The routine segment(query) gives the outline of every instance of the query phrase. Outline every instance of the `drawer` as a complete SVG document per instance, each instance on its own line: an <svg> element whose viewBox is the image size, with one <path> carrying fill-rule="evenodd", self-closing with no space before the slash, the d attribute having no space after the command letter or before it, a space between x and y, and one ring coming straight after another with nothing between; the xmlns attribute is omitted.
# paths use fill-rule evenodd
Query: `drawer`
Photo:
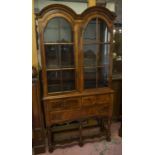
<svg viewBox="0 0 155 155"><path fill-rule="evenodd" d="M96 98L96 104L100 104L109 105L111 101L110 100L110 95L97 95Z"/></svg>
<svg viewBox="0 0 155 155"><path fill-rule="evenodd" d="M65 110L69 109L73 109L80 108L81 104L81 99L79 98L67 98L69 99L65 99L64 102L64 109L67 109Z"/></svg>
<svg viewBox="0 0 155 155"><path fill-rule="evenodd" d="M82 100L82 106L88 106L92 105L96 103L96 96L86 96L88 97L83 97Z"/></svg>
<svg viewBox="0 0 155 155"><path fill-rule="evenodd" d="M53 124L67 121L80 119L81 118L86 118L96 116L108 116L110 115L109 111L110 113L110 108L100 104L101 105L96 106L96 105L88 107L84 107L80 109L78 109L62 111L48 112L47 121L47 125L49 125L49 126Z"/></svg>
<svg viewBox="0 0 155 155"><path fill-rule="evenodd" d="M67 98L63 99L53 100L46 103L47 105L47 111L55 111L64 110L71 109L80 108L81 101L80 98L68 98L66 99Z"/></svg>
<svg viewBox="0 0 155 155"><path fill-rule="evenodd" d="M80 118L80 114L81 116L80 111L81 110L74 110L70 111L66 111L54 112L49 112L49 119L50 125L55 123L67 121L76 119Z"/></svg>
<svg viewBox="0 0 155 155"><path fill-rule="evenodd" d="M49 112L49 121L47 122L51 123L49 125L61 122L69 121L73 120L77 120L78 119L87 117L95 115L98 113L95 108L89 108L85 109L75 110L69 111L53 112Z"/></svg>
<svg viewBox="0 0 155 155"><path fill-rule="evenodd" d="M74 120L82 118L86 118L94 116L108 116L109 114L109 108L102 105L94 106L96 105L89 107L87 107L75 110L61 111L53 112L49 112L48 115L49 116L48 119L49 125L56 123L72 120Z"/></svg>

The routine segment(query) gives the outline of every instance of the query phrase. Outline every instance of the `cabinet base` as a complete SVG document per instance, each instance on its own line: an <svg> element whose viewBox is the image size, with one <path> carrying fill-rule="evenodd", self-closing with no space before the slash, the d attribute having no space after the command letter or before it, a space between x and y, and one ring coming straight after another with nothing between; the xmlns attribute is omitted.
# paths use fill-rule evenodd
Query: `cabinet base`
<svg viewBox="0 0 155 155"><path fill-rule="evenodd" d="M55 149L59 147L64 147L68 145L75 145L75 143L82 147L85 143L94 141L97 137L98 138L103 140L104 139L108 141L108 142L111 141L110 126L110 122L112 122L108 120L104 120L103 118L98 118L95 120L99 123L98 124L91 126L86 126L84 123L88 120L84 120L76 121L77 123L76 129L65 129L61 131L60 130L56 131L55 132L53 127L49 127L48 130L48 142L49 152L53 152L54 150ZM60 139L55 139L56 136L57 134ZM59 127L61 128L61 124ZM68 124L70 123L65 123ZM62 128L64 128L63 126ZM70 138L71 137L73 138ZM67 139L64 139L65 138Z"/></svg>

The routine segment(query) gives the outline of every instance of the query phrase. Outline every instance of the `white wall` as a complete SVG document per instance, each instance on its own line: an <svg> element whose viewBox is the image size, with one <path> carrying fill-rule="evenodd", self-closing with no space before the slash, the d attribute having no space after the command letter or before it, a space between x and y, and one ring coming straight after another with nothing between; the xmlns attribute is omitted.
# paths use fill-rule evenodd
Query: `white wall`
<svg viewBox="0 0 155 155"><path fill-rule="evenodd" d="M37 10L38 11L39 11L48 5L53 4L62 4L67 6L71 8L78 14L82 13L84 10L88 8L88 3L84 3L72 2L67 2L61 1L63 2L59 1L45 0L36 0L35 3L35 7ZM107 2L105 7L109 9L111 11L115 12L115 2Z"/></svg>
<svg viewBox="0 0 155 155"><path fill-rule="evenodd" d="M115 12L115 2L107 2L106 4L106 8L113 12Z"/></svg>
<svg viewBox="0 0 155 155"><path fill-rule="evenodd" d="M59 2L47 0L36 0L35 5L35 9L36 7L38 11L39 11L48 5L53 4L62 4L67 6L71 8L78 14L82 13L88 6L87 3L83 3L71 2Z"/></svg>

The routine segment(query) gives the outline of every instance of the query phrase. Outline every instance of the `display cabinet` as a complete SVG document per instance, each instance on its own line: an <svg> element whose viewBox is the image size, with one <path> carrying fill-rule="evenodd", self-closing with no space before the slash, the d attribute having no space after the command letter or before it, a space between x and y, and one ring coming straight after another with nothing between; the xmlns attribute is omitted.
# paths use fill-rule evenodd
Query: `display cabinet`
<svg viewBox="0 0 155 155"><path fill-rule="evenodd" d="M83 144L82 129L82 120L87 118L94 117L98 118L101 126L101 129L105 131L106 140L110 140L110 127L113 103L113 95L114 91L111 89L112 73L112 56L113 32L112 34L113 26L113 22L115 18L115 14L103 7L95 6L97 7L90 7L81 14L77 14L67 6L55 4L45 7L39 14L38 12L37 17L39 28L41 52L42 68L43 100L45 114L46 126L48 130L48 138L49 150L53 149L52 127L53 125L76 120L79 121L79 142L81 146Z"/></svg>

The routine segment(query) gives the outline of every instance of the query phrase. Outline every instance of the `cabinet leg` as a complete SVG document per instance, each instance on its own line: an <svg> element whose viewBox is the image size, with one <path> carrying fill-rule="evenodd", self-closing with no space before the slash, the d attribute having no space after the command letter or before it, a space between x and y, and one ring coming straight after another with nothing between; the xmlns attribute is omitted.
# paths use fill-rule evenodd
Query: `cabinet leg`
<svg viewBox="0 0 155 155"><path fill-rule="evenodd" d="M53 146L49 146L49 151L51 154L54 150L54 147Z"/></svg>
<svg viewBox="0 0 155 155"><path fill-rule="evenodd" d="M83 145L82 132L82 122L80 120L79 129L79 136L80 134L79 139L79 146L82 147Z"/></svg>
<svg viewBox="0 0 155 155"><path fill-rule="evenodd" d="M111 119L108 119L107 122L107 128L106 132L107 130L106 135L106 139L109 143L111 140Z"/></svg>
<svg viewBox="0 0 155 155"><path fill-rule="evenodd" d="M104 120L102 117L100 120L100 129L102 133L105 129Z"/></svg>
<svg viewBox="0 0 155 155"><path fill-rule="evenodd" d="M49 152L53 152L54 148L54 143L53 145L54 140L53 137L52 130L49 126L48 131L48 142Z"/></svg>

